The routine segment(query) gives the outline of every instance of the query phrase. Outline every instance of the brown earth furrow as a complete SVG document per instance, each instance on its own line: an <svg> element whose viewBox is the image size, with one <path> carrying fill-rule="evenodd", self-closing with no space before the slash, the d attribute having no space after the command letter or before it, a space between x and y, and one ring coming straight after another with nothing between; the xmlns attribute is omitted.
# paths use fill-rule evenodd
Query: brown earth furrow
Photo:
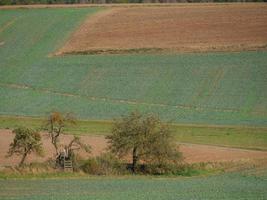
<svg viewBox="0 0 267 200"><path fill-rule="evenodd" d="M140 53L166 53L189 52L232 51L267 50L267 6L264 4L236 4L222 5L216 4L212 5L208 4L203 4L195 6L161 7L156 6L146 7L128 7L112 8L89 17L72 36L63 47L56 52L55 55L70 54L117 54Z"/></svg>

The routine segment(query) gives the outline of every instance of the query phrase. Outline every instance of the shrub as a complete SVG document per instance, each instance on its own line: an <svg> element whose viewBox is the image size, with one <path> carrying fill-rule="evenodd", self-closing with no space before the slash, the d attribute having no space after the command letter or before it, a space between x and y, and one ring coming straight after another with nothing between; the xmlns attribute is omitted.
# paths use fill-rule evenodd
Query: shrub
<svg viewBox="0 0 267 200"><path fill-rule="evenodd" d="M91 158L87 160L81 165L80 169L86 173L96 175L113 175L126 174L127 172L126 165L121 162L121 161L112 154L110 153L105 153L98 156L94 158Z"/></svg>
<svg viewBox="0 0 267 200"><path fill-rule="evenodd" d="M100 167L95 158L90 158L84 162L81 166L82 167L80 167L83 172L90 174L98 175L102 173L101 172Z"/></svg>

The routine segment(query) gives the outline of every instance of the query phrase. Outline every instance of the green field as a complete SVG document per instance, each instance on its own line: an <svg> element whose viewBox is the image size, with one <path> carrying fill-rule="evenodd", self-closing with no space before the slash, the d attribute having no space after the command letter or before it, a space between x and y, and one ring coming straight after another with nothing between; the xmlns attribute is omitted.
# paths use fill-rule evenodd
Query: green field
<svg viewBox="0 0 267 200"><path fill-rule="evenodd" d="M71 55L60 57L51 56L56 50L62 46L70 34L87 16L100 10L100 8L76 8L50 9L28 9L0 10L0 115L44 116L52 110L59 110L65 112L73 112L79 119L100 120L109 120L133 110L138 109L143 112L156 113L163 119L175 123L208 124L267 126L267 52L214 53L167 55Z"/></svg>
<svg viewBox="0 0 267 200"><path fill-rule="evenodd" d="M128 55L78 55L52 56L64 44L70 35L87 17L105 8L72 8L22 9L0 10L0 129L11 129L22 126L40 129L44 124L44 117L52 111L71 112L78 118L77 125L65 128L65 134L88 135L109 135L113 124L112 120L137 109L144 113L156 113L163 120L170 123L175 139L181 143L196 143L267 151L267 51L211 53L158 54ZM147 176L93 177L77 173L71 174L65 173L47 174L25 175L17 173L6 174L0 168L0 199L26 200L59 199L73 200L92 199L96 200L137 199L176 199L234 200L243 199L258 200L267 198L267 169L254 169L241 172L201 174L202 176L189 177Z"/></svg>
<svg viewBox="0 0 267 200"><path fill-rule="evenodd" d="M61 199L72 200L92 199L97 200L106 200L110 199L114 200L125 199L134 200L149 199L153 200L162 199L176 200L191 199L210 199L230 200L247 199L254 200L266 199L267 195L267 171L266 170L254 170L244 173L229 173L207 177L181 178L165 178L145 177L129 178L125 177L119 178L114 178L110 177L104 178L97 178L57 179L36 179L0 180L0 199L3 200L11 199L16 200L35 200L50 199L57 200Z"/></svg>

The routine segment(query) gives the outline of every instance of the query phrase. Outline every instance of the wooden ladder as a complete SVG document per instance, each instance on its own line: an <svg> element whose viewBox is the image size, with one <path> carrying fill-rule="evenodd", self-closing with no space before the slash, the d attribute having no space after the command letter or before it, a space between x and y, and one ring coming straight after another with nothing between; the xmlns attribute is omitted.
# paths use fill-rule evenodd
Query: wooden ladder
<svg viewBox="0 0 267 200"><path fill-rule="evenodd" d="M69 171L73 172L73 168L72 161L70 160L64 160L64 171Z"/></svg>

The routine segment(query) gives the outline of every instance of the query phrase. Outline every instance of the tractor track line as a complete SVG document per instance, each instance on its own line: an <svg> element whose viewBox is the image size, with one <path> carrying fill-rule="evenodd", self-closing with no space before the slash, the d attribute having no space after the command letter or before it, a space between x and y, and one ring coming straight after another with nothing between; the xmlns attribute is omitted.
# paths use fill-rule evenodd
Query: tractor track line
<svg viewBox="0 0 267 200"><path fill-rule="evenodd" d="M4 31L17 21L18 17L15 17L15 18L11 20L6 23L1 27L0 28L0 33L2 33Z"/></svg>
<svg viewBox="0 0 267 200"><path fill-rule="evenodd" d="M57 95L61 96L78 98L85 99L93 101L101 101L106 102L117 103L133 105L158 106L156 107L169 107L177 109L184 109L202 111L206 110L218 112L226 112L239 113L244 112L244 111L237 109L226 109L214 108L202 106L202 107L198 106L186 105L173 105L158 103L152 103L142 102L131 100L116 99L103 97L87 96L83 95L60 92L53 90L45 88L38 88L28 85L24 85L8 83L0 83L0 86L5 87L18 89L29 90L45 93L48 93ZM256 114L260 114L267 115L267 113L265 112L251 112L249 113Z"/></svg>

